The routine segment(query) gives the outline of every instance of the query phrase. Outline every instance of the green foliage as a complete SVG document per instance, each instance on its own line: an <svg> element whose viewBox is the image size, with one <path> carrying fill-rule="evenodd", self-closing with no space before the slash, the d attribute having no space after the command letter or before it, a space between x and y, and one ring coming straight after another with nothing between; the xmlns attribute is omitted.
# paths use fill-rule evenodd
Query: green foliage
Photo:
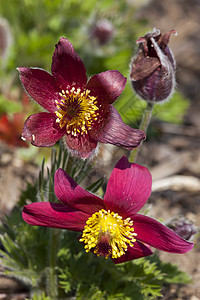
<svg viewBox="0 0 200 300"><path fill-rule="evenodd" d="M157 104L154 108L154 115L157 118L166 122L178 124L182 122L183 118L183 117L186 113L189 106L189 100L185 99L180 93L176 92L173 96L172 99L166 102L162 105Z"/></svg>
<svg viewBox="0 0 200 300"><path fill-rule="evenodd" d="M169 284L174 284L172 283L181 284L187 284L192 282L190 277L185 273L179 270L177 266L169 263L165 263L160 260L157 255L154 255L148 259L150 259L150 262L156 263L157 267L161 270L163 275L163 279L164 283Z"/></svg>
<svg viewBox="0 0 200 300"><path fill-rule="evenodd" d="M60 141L58 151L56 148L52 149L51 160L51 166L46 168L45 167L44 160L39 175L38 181L32 184L28 183L26 189L21 194L20 200L17 207L13 211L10 217L6 217L4 224L0 229L0 239L5 251L0 250L1 257L0 260L3 266L6 267L6 274L16 277L24 281L29 285L42 291L47 291L53 300L55 298L51 292L53 277L54 277L56 285L56 276L55 272L56 264L57 251L59 247L59 240L64 233L60 230L42 227L38 227L30 226L22 220L21 213L21 207L31 202L44 201L56 202L57 200L54 193L54 175L57 169L61 167L66 170L77 182L81 182L87 175L92 165L85 161L81 161L77 158L70 156L66 150L64 151L62 143ZM101 186L101 182L97 181L89 188L96 190Z"/></svg>
<svg viewBox="0 0 200 300"><path fill-rule="evenodd" d="M189 283L190 279L185 273L180 271L176 266L170 264L162 263L156 254L148 258L143 258L125 263L124 264L114 265L112 261L97 257L91 253L81 252L83 246L79 244L75 247L71 247L70 243L75 237L74 233L69 232L65 237L65 244L70 245L70 250L62 248L59 253L59 259L61 263L60 276L60 284L67 294L71 296L76 296L76 299L94 299L94 294L97 299L124 299L131 300L134 294L134 299L144 300L149 299L156 299L157 296L161 296L161 290L164 284L173 283L180 283L180 279L182 278L181 283ZM91 294L91 298L86 297Z"/></svg>
<svg viewBox="0 0 200 300"><path fill-rule="evenodd" d="M43 294L41 295L34 294L31 299L34 300L52 300L50 298L45 296L45 293L41 293ZM25 300L29 300L27 297Z"/></svg>
<svg viewBox="0 0 200 300"><path fill-rule="evenodd" d="M132 48L134 38L136 34L136 30L142 32L145 28L141 30L140 23L134 21L133 16L135 9L134 5L129 4L122 1L117 2L113 0L107 1L101 1L89 0L85 1L75 0L60 0L55 1L45 0L39 1L17 0L1 0L1 5L0 14L7 19L10 24L15 40L10 57L9 66L10 70L18 66L35 66L49 68L54 47L60 36L65 36L70 39L83 58L87 66L89 74L96 73L103 70L110 63L104 60L109 58L113 58L120 53ZM106 46L95 46L90 37L90 32L96 20L104 18L109 19L113 24L115 31L114 41ZM127 70L127 64L130 58L130 49L126 56L125 63L122 68ZM118 61L114 68L122 63Z"/></svg>
<svg viewBox="0 0 200 300"><path fill-rule="evenodd" d="M10 101L2 95L0 93L0 114L4 113L8 113L12 114L18 112L20 112L22 110L22 106L18 102Z"/></svg>
<svg viewBox="0 0 200 300"><path fill-rule="evenodd" d="M140 121L142 117L142 113L144 112L146 106L146 102L138 99L134 93L132 87L128 84L119 99L115 104L116 109L117 109L125 123L128 124L133 127L139 127Z"/></svg>
<svg viewBox="0 0 200 300"><path fill-rule="evenodd" d="M48 229L42 227L40 231L35 227L30 227L21 220L11 228L6 223L6 227L3 227L1 231L5 231L1 235L1 241L6 251L7 252L0 250L2 257L0 260L2 265L7 268L6 274L16 277L22 280L29 285L44 290L45 286L44 278L46 277L45 272L46 272L47 260L46 255L48 251ZM18 215L21 216L20 211L18 211Z"/></svg>
<svg viewBox="0 0 200 300"><path fill-rule="evenodd" d="M99 179L98 180L87 187L86 190L91 191L89 192L95 193L101 188L104 182L104 177L103 177Z"/></svg>
<svg viewBox="0 0 200 300"><path fill-rule="evenodd" d="M21 192L20 199L18 204L21 208L22 207L28 203L29 202L35 202L37 198L38 189L37 186L37 182L33 183L29 183L28 181L26 188L22 191Z"/></svg>
<svg viewBox="0 0 200 300"><path fill-rule="evenodd" d="M175 92L172 98L163 104L155 104L153 111L153 118L161 120L167 122L177 124L181 123L183 120L183 118L186 113L189 106L189 101L182 96L179 92ZM115 106L123 118L124 122L132 126L138 126L146 106L146 102L144 100L140 100L135 96L133 94L133 90L128 84L125 89L121 98L116 102Z"/></svg>

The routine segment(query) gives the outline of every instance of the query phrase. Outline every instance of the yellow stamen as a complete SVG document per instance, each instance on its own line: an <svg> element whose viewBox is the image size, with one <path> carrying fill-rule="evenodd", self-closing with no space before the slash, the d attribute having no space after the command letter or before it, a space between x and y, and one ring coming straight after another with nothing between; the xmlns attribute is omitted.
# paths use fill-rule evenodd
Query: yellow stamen
<svg viewBox="0 0 200 300"><path fill-rule="evenodd" d="M87 131L92 129L92 125L94 121L97 121L99 113L95 112L100 109L97 105L96 97L90 95L90 90L85 90L81 92L80 88L75 89L75 86L70 90L65 90L67 91L62 90L59 94L61 98L60 101L55 100L57 108L55 112L57 117L56 121L62 129L66 125L66 132L71 135L76 136L79 132L81 135L89 133Z"/></svg>
<svg viewBox="0 0 200 300"><path fill-rule="evenodd" d="M85 242L85 248L87 253L93 248L94 253L100 256L104 255L106 259L110 256L113 258L118 258L125 254L129 245L134 246L135 239L136 233L134 233L133 222L130 218L124 219L117 213L112 212L103 209L93 214L89 219L88 219L84 228L82 236L79 242Z"/></svg>

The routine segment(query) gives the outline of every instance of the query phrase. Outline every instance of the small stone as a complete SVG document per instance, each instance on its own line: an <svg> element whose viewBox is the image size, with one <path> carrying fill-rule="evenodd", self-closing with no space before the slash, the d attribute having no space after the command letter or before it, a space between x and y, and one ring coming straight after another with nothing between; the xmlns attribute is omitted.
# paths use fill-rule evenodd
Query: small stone
<svg viewBox="0 0 200 300"><path fill-rule="evenodd" d="M190 300L200 300L200 298L194 295L192 296L191 296Z"/></svg>

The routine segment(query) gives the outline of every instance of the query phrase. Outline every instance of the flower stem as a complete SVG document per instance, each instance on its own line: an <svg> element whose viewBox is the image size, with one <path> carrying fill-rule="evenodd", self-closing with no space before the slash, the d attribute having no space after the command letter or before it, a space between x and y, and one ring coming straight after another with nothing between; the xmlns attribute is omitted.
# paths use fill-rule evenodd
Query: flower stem
<svg viewBox="0 0 200 300"><path fill-rule="evenodd" d="M50 228L49 237L49 270L47 288L47 293L50 298L50 299L55 300L58 298L58 293L57 274L56 270L57 262L57 254L59 245L60 235L60 231L56 229L52 228Z"/></svg>
<svg viewBox="0 0 200 300"><path fill-rule="evenodd" d="M151 118L154 105L154 103L150 102L148 102L145 110L144 113L139 129L143 131L146 134ZM131 162L135 162L137 159L139 152L142 145L142 142L140 146L140 147L136 148L130 152L129 161Z"/></svg>

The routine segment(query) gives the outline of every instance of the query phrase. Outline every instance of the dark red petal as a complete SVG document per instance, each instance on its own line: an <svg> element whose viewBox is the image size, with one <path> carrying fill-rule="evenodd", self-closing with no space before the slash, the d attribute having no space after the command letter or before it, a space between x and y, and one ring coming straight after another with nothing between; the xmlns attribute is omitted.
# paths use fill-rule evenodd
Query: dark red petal
<svg viewBox="0 0 200 300"><path fill-rule="evenodd" d="M65 206L59 203L40 202L36 202L23 207L22 217L26 223L33 225L66 229L81 232L83 229L89 216L86 214L70 207L71 206Z"/></svg>
<svg viewBox="0 0 200 300"><path fill-rule="evenodd" d="M103 200L96 196L85 190L76 183L64 170L60 169L56 171L54 179L54 190L57 197L63 204L68 205L88 214L92 215L94 213L100 210L105 208Z"/></svg>
<svg viewBox="0 0 200 300"><path fill-rule="evenodd" d="M124 89L126 84L127 79L118 71L116 70L112 70L104 72L103 72L93 76L89 81L87 85L87 87L91 92L91 94L98 97L98 101L101 103L105 103L110 104L114 102L120 95Z"/></svg>
<svg viewBox="0 0 200 300"><path fill-rule="evenodd" d="M20 74L20 78L23 85L25 89L28 93L37 103L50 112L54 112L56 110L56 106L55 101L58 97L59 88L58 87L55 82L54 78L50 74L43 70L38 68L18 68Z"/></svg>
<svg viewBox="0 0 200 300"><path fill-rule="evenodd" d="M110 105L110 114L108 118L107 123L102 129L99 133L97 137L97 140L102 143L107 143L112 144L125 149L131 150L139 146L142 140L146 138L144 132L138 129L134 129L124 123L120 115L114 107Z"/></svg>
<svg viewBox="0 0 200 300"><path fill-rule="evenodd" d="M72 86L83 87L86 85L87 81L86 70L84 65L81 59L77 53L75 51L70 41L66 38L62 37L56 45L55 51L53 55L52 62L52 74L60 88L66 90L66 89L71 87Z"/></svg>
<svg viewBox="0 0 200 300"><path fill-rule="evenodd" d="M185 240L176 234L171 230L159 222L147 216L146 216L138 214L132 217L134 230L137 235L136 239L141 241L160 250L173 253L183 253L187 252L193 248L193 243L191 243Z"/></svg>
<svg viewBox="0 0 200 300"><path fill-rule="evenodd" d="M104 199L107 209L120 213L121 215L125 217L136 214L144 205L148 199L151 193L151 189L152 181L151 175L147 168L141 166L133 163L129 163L127 157L123 156L116 165L111 174L108 182L106 191Z"/></svg>
<svg viewBox="0 0 200 300"><path fill-rule="evenodd" d="M66 137L66 143L70 151L71 149L73 154L78 155L85 159L86 158L87 158L94 153L97 146L97 141L91 138L90 137L89 135L85 136L80 136L80 135L75 137L67 134Z"/></svg>
<svg viewBox="0 0 200 300"><path fill-rule="evenodd" d="M115 264L117 264L132 260L147 256L151 255L152 253L152 252L149 247L139 242L135 242L133 247L128 246L127 252L119 258L115 259L112 259Z"/></svg>
<svg viewBox="0 0 200 300"><path fill-rule="evenodd" d="M60 128L60 127L56 121L56 115L52 113L48 113L45 112L32 115L25 121L22 136L23 139L30 141L34 146L43 147L49 147L53 145L65 134L65 130Z"/></svg>

